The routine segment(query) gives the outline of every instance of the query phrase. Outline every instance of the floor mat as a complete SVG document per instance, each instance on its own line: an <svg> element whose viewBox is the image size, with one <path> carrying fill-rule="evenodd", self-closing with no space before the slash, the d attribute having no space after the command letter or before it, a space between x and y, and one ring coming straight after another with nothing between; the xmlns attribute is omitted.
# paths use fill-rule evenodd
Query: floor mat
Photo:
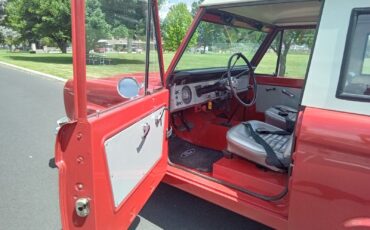
<svg viewBox="0 0 370 230"><path fill-rule="evenodd" d="M223 157L223 153L218 151L205 148L197 146L181 139L176 137L172 137L169 141L169 157L171 162L177 164L201 171L202 172L211 172L213 164L214 163Z"/></svg>

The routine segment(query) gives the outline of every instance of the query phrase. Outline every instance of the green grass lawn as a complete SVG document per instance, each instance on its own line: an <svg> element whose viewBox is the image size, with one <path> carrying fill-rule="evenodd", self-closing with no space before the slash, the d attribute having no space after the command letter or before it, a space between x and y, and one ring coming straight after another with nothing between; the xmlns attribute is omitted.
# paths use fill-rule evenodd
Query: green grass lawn
<svg viewBox="0 0 370 230"><path fill-rule="evenodd" d="M72 63L72 58L71 54L40 54L18 53L11 53L2 49L0 52L0 61L6 62L8 63L64 78L69 79L73 76ZM124 73L144 72L145 54L131 54L126 53L122 54L109 54L105 57L111 60L111 65L106 65L93 64L87 65L87 72L89 77L100 77L111 76ZM179 69L189 69L209 67L219 67L226 66L230 54L200 54L186 53L178 66ZM309 56L302 54L292 54L288 56L287 75L297 77L303 77L305 72ZM266 73L270 74L275 71L276 55L270 52L262 61L256 72L259 73ZM166 70L175 53L164 53L165 68ZM154 52L151 56L152 64L157 61ZM158 70L158 68L154 68L152 71Z"/></svg>
<svg viewBox="0 0 370 230"><path fill-rule="evenodd" d="M72 65L72 58L70 54L40 54L18 53L11 53L7 51L1 50L0 53L0 61L16 65L22 67L53 75L65 78L70 78L73 76Z"/></svg>

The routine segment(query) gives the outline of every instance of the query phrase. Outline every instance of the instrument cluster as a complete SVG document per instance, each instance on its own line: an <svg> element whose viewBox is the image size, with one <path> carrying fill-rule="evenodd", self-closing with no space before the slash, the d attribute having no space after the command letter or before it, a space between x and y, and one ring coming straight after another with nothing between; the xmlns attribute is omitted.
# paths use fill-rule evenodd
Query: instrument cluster
<svg viewBox="0 0 370 230"><path fill-rule="evenodd" d="M202 82L198 82L186 84L173 85L170 89L171 96L170 103L170 111L173 112L181 110L211 101L218 99L225 99L231 97L230 91L225 89L221 90L217 85L220 81L218 80L211 80ZM243 92L248 90L247 86L248 81L246 76L243 76L238 79L236 79L237 83L237 92Z"/></svg>

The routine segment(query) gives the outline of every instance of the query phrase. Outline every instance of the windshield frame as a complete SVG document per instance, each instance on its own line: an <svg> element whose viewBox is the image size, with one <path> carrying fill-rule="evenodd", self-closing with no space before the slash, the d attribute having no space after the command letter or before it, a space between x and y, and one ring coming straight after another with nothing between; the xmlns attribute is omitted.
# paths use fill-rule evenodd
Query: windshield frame
<svg viewBox="0 0 370 230"><path fill-rule="evenodd" d="M251 64L254 65L254 60L258 60L258 56L260 56L260 52L263 50L263 46L270 40L271 35L275 32L276 26L268 24L248 18L239 16L226 12L219 10L211 10L201 7L198 11L192 23L174 57L166 72L166 79L168 82L168 77L174 74L179 72L193 70L193 69L176 70L177 66L184 54L187 48L189 43L199 26L202 21L217 24L230 26L238 28L252 29L253 30L264 32L266 33L265 37L251 59ZM210 69L217 68L215 67L211 67ZM223 67L216 67L222 69ZM226 69L226 63L224 68Z"/></svg>

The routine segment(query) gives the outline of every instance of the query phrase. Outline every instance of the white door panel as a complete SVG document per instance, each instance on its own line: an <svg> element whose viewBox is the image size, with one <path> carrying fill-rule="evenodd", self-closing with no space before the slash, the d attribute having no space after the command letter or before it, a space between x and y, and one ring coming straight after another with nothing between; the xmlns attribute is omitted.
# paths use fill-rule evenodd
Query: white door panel
<svg viewBox="0 0 370 230"><path fill-rule="evenodd" d="M157 161L159 161L162 155L162 147L164 135L164 126L162 118L165 117L164 108L160 109L120 132L109 139L105 141L105 151L108 164L110 180L113 193L114 201L116 208L126 198L135 187L145 176Z"/></svg>
<svg viewBox="0 0 370 230"><path fill-rule="evenodd" d="M302 92L302 89L296 88L278 86L266 85L257 85L257 95L256 108L257 112L265 112L269 108L273 106L280 105L285 105L294 108L298 108Z"/></svg>

